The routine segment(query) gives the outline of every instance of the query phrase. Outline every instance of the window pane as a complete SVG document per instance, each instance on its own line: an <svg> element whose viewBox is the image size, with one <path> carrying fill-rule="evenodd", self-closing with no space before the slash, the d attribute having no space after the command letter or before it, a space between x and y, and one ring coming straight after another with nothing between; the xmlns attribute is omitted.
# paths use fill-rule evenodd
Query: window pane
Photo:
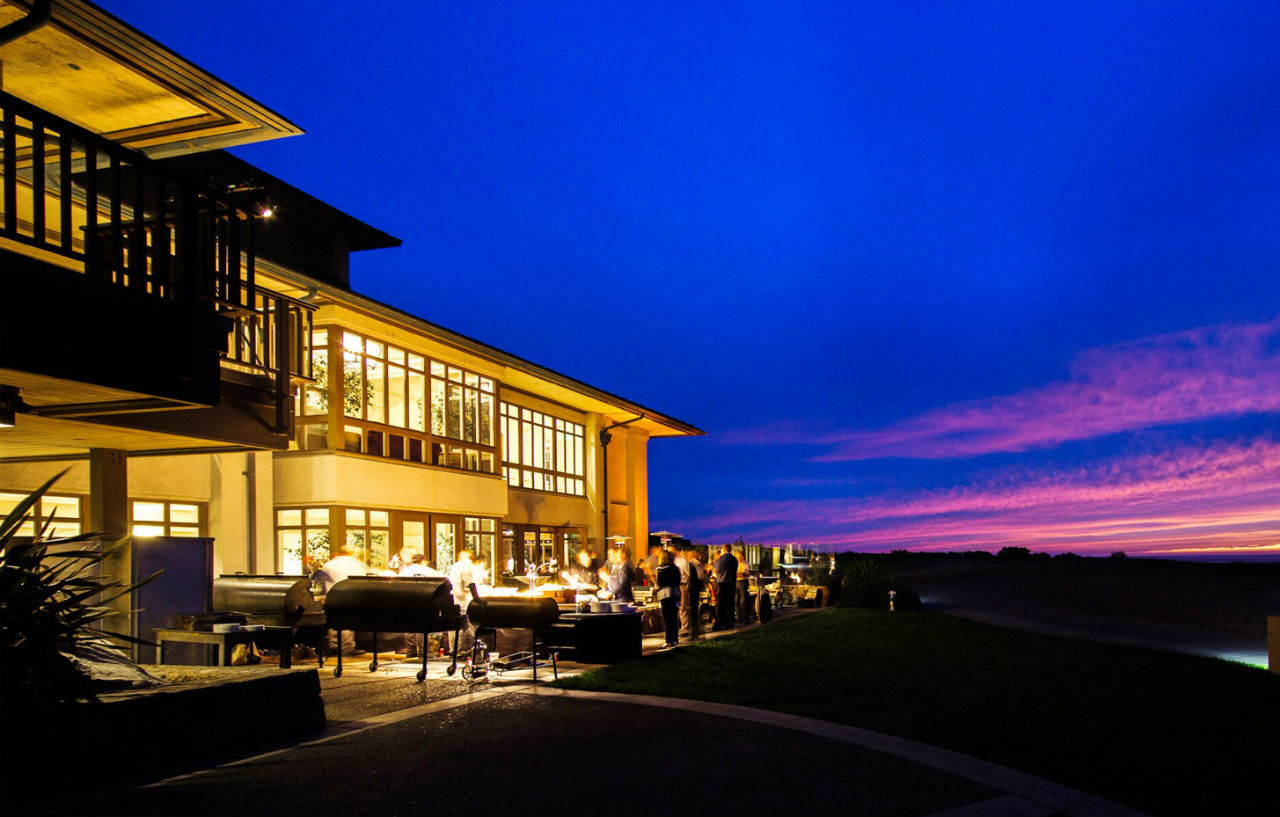
<svg viewBox="0 0 1280 817"><path fill-rule="evenodd" d="M344 411L347 416L359 418L363 416L364 375L360 355L345 351L343 358L343 375Z"/></svg>
<svg viewBox="0 0 1280 817"><path fill-rule="evenodd" d="M446 375L445 367L443 364L436 361L431 361L430 372L433 376L437 376L442 378Z"/></svg>
<svg viewBox="0 0 1280 817"><path fill-rule="evenodd" d="M396 347L388 347L388 361L395 364L404 365L406 361L406 355L405 351Z"/></svg>
<svg viewBox="0 0 1280 817"><path fill-rule="evenodd" d="M373 340L366 339L365 350L368 355L380 358L384 357L384 345Z"/></svg>
<svg viewBox="0 0 1280 817"><path fill-rule="evenodd" d="M389 560L389 538L386 530L376 530L369 533L369 545L368 562L371 568L378 569L386 568Z"/></svg>
<svg viewBox="0 0 1280 817"><path fill-rule="evenodd" d="M142 537L165 536L165 530L163 525L157 525L135 524L132 529L132 535Z"/></svg>
<svg viewBox="0 0 1280 817"><path fill-rule="evenodd" d="M354 452L361 452L363 449L363 434L362 429L358 426L351 426L349 425L344 427L344 450Z"/></svg>
<svg viewBox="0 0 1280 817"><path fill-rule="evenodd" d="M80 500L75 497L45 495L41 501L41 512L44 517L57 517L75 519L80 519Z"/></svg>
<svg viewBox="0 0 1280 817"><path fill-rule="evenodd" d="M365 418L371 422L382 423L386 422L386 386L384 378L385 370L384 364L369 357L366 361L366 413Z"/></svg>
<svg viewBox="0 0 1280 817"><path fill-rule="evenodd" d="M310 573L317 569L332 556L332 551L328 529L308 530L306 534L306 560L304 564L304 573Z"/></svg>
<svg viewBox="0 0 1280 817"><path fill-rule="evenodd" d="M479 400L479 443L486 445L493 445L493 420L494 416L493 407L493 397L489 394L481 393Z"/></svg>
<svg viewBox="0 0 1280 817"><path fill-rule="evenodd" d="M164 522L164 503L160 502L149 502L135 501L133 504L133 518L135 521L152 522ZM138 534L141 535L164 535L162 534Z"/></svg>
<svg viewBox="0 0 1280 817"><path fill-rule="evenodd" d="M467 442L477 442L477 392L473 389L465 389L464 394L463 437Z"/></svg>
<svg viewBox="0 0 1280 817"><path fill-rule="evenodd" d="M313 383L306 386L304 390L305 394L303 413L313 415L326 413L328 400L328 356L326 348L322 347L313 349L311 355Z"/></svg>
<svg viewBox="0 0 1280 817"><path fill-rule="evenodd" d="M410 354L408 357L408 365L411 370L422 371L424 370L425 362L423 357L418 355Z"/></svg>
<svg viewBox="0 0 1280 817"><path fill-rule="evenodd" d="M327 526L329 521L329 508L310 508L305 510L305 516L307 527L317 525Z"/></svg>
<svg viewBox="0 0 1280 817"><path fill-rule="evenodd" d="M284 573L296 575L303 573L302 531L298 530L281 530L277 535L281 556L281 566Z"/></svg>
<svg viewBox="0 0 1280 817"><path fill-rule="evenodd" d="M367 563L366 538L366 531L363 529L348 529L346 533L345 542L348 548L353 551L353 556L358 559Z"/></svg>
<svg viewBox="0 0 1280 817"><path fill-rule="evenodd" d="M390 365L388 369L387 393L388 401L388 424L402 428L406 426L405 407L407 392L406 372L401 366Z"/></svg>
<svg viewBox="0 0 1280 817"><path fill-rule="evenodd" d="M532 460L528 463L538 468L546 468L547 465L544 459L544 428L540 425L534 425L532 428L532 440L531 444L532 448Z"/></svg>
<svg viewBox="0 0 1280 817"><path fill-rule="evenodd" d="M0 492L0 514L7 514L13 511L19 501L25 498L23 494L4 492Z"/></svg>
<svg viewBox="0 0 1280 817"><path fill-rule="evenodd" d="M170 536L181 537L200 537L199 529L195 527L181 526L171 526L170 531Z"/></svg>
<svg viewBox="0 0 1280 817"><path fill-rule="evenodd" d="M426 432L425 419L426 415L425 396L425 375L415 372L410 372L408 379L409 390L408 395L408 412L409 420L408 427L414 430L422 432Z"/></svg>
<svg viewBox="0 0 1280 817"><path fill-rule="evenodd" d="M462 373L460 369L453 367L448 367L448 379L453 382L458 383L462 383Z"/></svg>
<svg viewBox="0 0 1280 817"><path fill-rule="evenodd" d="M56 538L76 536L81 533L81 527L79 523L63 521L49 525L47 536L51 538Z"/></svg>
<svg viewBox="0 0 1280 817"><path fill-rule="evenodd" d="M349 509L345 510L345 518L347 526L364 526L366 523L366 512L361 509Z"/></svg>
<svg viewBox="0 0 1280 817"><path fill-rule="evenodd" d="M446 428L445 419L445 385L444 381L433 378L431 382L431 434L444 437Z"/></svg>
<svg viewBox="0 0 1280 817"><path fill-rule="evenodd" d="M169 518L171 523L194 524L199 524L199 507L195 505L172 503L169 509Z"/></svg>
<svg viewBox="0 0 1280 817"><path fill-rule="evenodd" d="M302 522L302 511L299 509L286 509L277 512L277 524L280 526L300 526Z"/></svg>
<svg viewBox="0 0 1280 817"><path fill-rule="evenodd" d="M385 511L369 511L369 523L371 527L389 527L389 513Z"/></svg>
<svg viewBox="0 0 1280 817"><path fill-rule="evenodd" d="M347 332L343 332L343 346L346 351L359 352L363 351L363 340L360 336Z"/></svg>
<svg viewBox="0 0 1280 817"><path fill-rule="evenodd" d="M446 436L456 439L462 437L462 386L451 383L448 386L448 404L447 413Z"/></svg>
<svg viewBox="0 0 1280 817"><path fill-rule="evenodd" d="M469 372L465 372L464 375L464 382L466 386L473 388L478 387L479 381L479 376Z"/></svg>

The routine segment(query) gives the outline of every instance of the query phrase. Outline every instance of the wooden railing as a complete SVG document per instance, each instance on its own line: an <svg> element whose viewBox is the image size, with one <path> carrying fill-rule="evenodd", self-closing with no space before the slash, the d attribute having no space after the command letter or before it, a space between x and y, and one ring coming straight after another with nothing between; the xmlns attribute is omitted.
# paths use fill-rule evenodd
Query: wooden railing
<svg viewBox="0 0 1280 817"><path fill-rule="evenodd" d="M5 93L0 93L0 236L78 263L88 276L163 299L190 302L194 308L209 308L220 313L252 309L255 260L255 213L236 197L177 177L161 164Z"/></svg>
<svg viewBox="0 0 1280 817"><path fill-rule="evenodd" d="M279 429L291 428L293 380L310 377L310 362L303 345L310 332L311 305L259 287L255 281L257 209L251 199L179 177L163 164L66 121L6 93L0 92L0 237L33 248L35 255L51 254L53 261L81 270L86 276L156 298L189 306L194 320L200 313L222 315L234 321L225 348L220 350L225 367L271 378Z"/></svg>

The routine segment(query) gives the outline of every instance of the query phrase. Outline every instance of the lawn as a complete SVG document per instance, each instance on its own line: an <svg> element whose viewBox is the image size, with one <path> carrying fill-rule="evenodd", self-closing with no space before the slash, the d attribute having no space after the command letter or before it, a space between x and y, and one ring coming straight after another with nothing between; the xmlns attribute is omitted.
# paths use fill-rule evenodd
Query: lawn
<svg viewBox="0 0 1280 817"><path fill-rule="evenodd" d="M557 682L561 687L700 699L770 709L852 725L932 743L1089 791L1155 814L1275 813L1280 797L1275 774L1280 760L1280 675L1218 660L1054 637L997 627L930 612L895 613L849 609L829 609L637 661L603 668Z"/></svg>

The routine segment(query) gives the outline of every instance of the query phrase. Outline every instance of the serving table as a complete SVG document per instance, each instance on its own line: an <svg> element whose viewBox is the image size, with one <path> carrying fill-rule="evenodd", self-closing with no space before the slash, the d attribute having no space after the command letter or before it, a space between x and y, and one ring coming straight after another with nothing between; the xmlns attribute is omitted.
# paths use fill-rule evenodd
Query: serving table
<svg viewBox="0 0 1280 817"><path fill-rule="evenodd" d="M280 654L279 666L283 669L291 668L293 644L293 628L285 626L267 626L262 629L219 632L173 629L158 629L154 630L157 649L157 663L164 664L165 642L200 644L214 646L219 654L217 663L222 666L230 666L233 647L242 644L253 644L261 648L278 649Z"/></svg>

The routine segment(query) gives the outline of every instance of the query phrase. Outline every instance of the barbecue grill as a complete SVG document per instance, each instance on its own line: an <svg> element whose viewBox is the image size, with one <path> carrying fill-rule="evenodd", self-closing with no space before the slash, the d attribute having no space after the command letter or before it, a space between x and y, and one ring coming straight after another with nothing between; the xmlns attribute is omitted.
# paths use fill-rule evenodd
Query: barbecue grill
<svg viewBox="0 0 1280 817"><path fill-rule="evenodd" d="M498 628L529 630L532 638L531 651L505 657L495 664L507 668L527 660L533 668L533 681L537 680L537 656L539 645L549 647L546 637L559 619L559 607L552 598L488 597L474 599L469 605L467 613L470 623L476 627L476 645L484 632L492 635L494 652L498 650ZM554 676L558 678L557 649L552 646L549 650L551 656ZM472 666L480 660L473 646Z"/></svg>
<svg viewBox="0 0 1280 817"><path fill-rule="evenodd" d="M213 583L214 609L234 611L246 614L247 623L271 626L288 626L294 628L294 641L315 648L322 667L328 640L324 605L312 595L310 580L304 576L262 575L233 574L220 576Z"/></svg>
<svg viewBox="0 0 1280 817"><path fill-rule="evenodd" d="M427 634L453 631L454 635L453 661L447 672L451 675L456 671L458 634L461 628L461 611L452 598L452 586L447 579L435 577L380 577L350 577L335 584L326 595L325 608L329 627L337 631L339 640L343 630L372 632L375 646L369 671L376 671L378 664L376 645L378 633L410 632L423 634L422 668L417 675L419 681L425 680L427 670L427 652L425 645ZM340 649L334 676L340 677L344 668Z"/></svg>

